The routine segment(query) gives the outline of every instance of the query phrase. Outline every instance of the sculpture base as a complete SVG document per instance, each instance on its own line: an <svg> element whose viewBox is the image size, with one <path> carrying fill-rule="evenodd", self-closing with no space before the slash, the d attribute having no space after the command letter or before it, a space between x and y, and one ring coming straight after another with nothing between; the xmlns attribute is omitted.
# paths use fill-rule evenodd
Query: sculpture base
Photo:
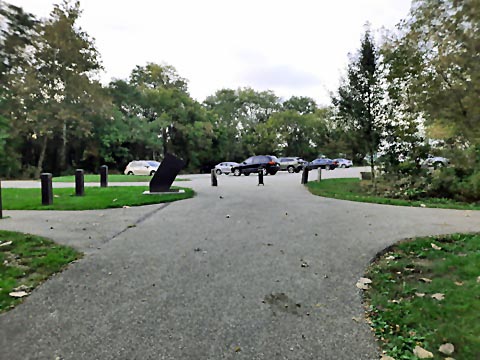
<svg viewBox="0 0 480 360"><path fill-rule="evenodd" d="M145 191L141 194L146 195L155 195L172 194L178 194L185 193L185 190L181 189L175 190L171 190L163 192L155 192Z"/></svg>

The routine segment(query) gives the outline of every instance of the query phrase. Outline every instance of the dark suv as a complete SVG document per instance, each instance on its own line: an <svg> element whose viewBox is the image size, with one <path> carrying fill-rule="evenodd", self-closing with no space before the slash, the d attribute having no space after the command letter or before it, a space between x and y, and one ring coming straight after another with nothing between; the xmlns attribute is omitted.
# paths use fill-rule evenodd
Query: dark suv
<svg viewBox="0 0 480 360"><path fill-rule="evenodd" d="M259 155L250 157L243 162L238 165L239 166L232 167L232 172L235 176L239 176L243 173L246 177L252 173L257 173L261 169L264 175L270 174L271 175L275 175L279 171L280 167L278 159L274 156L266 155Z"/></svg>

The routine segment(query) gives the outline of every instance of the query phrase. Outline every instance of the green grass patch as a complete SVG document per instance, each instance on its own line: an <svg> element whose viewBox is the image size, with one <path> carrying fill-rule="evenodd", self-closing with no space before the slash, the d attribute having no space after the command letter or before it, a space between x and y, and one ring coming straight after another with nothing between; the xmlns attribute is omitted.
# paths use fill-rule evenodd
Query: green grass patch
<svg viewBox="0 0 480 360"><path fill-rule="evenodd" d="M456 349L451 356L456 359L471 360L480 359L480 282L480 234L468 235L458 234L449 236L421 238L397 244L382 255L368 268L366 276L372 280L369 290L363 291L369 319L383 350L390 356L396 359L418 359L413 354L414 347L418 345L433 353L436 360L448 357L438 351L441 344L452 343ZM431 297L435 294L444 294L444 300L437 300ZM433 249L432 243L442 249Z"/></svg>
<svg viewBox="0 0 480 360"><path fill-rule="evenodd" d="M106 188L94 187L85 187L85 196L79 197L75 196L75 189L71 188L58 188L53 190L54 194L53 205L45 206L41 205L41 189L28 189L8 188L2 189L3 207L6 210L84 210L114 208L120 208L126 206L137 206L175 201L193 197L194 191L188 188L183 188L186 193L177 193L157 195L142 195L143 191L148 190L148 187L136 186L114 186Z"/></svg>
<svg viewBox="0 0 480 360"><path fill-rule="evenodd" d="M134 175L112 174L108 174L108 182L149 182L153 177L146 175ZM87 182L100 183L100 175L96 174L84 174L84 181ZM75 182L75 176L73 175L71 176L65 176L55 177L51 180L54 182ZM190 179L180 178L176 178L175 181L190 181Z"/></svg>
<svg viewBox="0 0 480 360"><path fill-rule="evenodd" d="M75 260L81 258L82 254L71 248L57 244L50 240L40 237L32 235L6 231L0 231L0 309L0 313L6 311L21 302L23 298L15 298L9 295L15 289L19 287L29 293L36 287L54 273L61 271L66 265ZM5 246L1 246L3 244L8 244Z"/></svg>
<svg viewBox="0 0 480 360"><path fill-rule="evenodd" d="M448 199L437 199L437 198L417 200L413 201L400 199L395 199L372 195L367 193L362 186L362 181L355 178L341 178L339 179L325 179L327 180L309 182L307 186L310 192L315 195L332 198L362 202L383 204L405 206L440 208L471 210L480 210L480 204L471 204L458 202Z"/></svg>

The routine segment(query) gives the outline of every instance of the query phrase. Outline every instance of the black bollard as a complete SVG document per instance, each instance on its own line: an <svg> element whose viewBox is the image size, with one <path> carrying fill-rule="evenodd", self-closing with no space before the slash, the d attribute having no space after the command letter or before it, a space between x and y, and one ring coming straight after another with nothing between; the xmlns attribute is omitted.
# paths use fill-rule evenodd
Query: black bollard
<svg viewBox="0 0 480 360"><path fill-rule="evenodd" d="M84 171L81 169L76 169L75 176L75 187L76 193L75 191L76 196L84 196Z"/></svg>
<svg viewBox="0 0 480 360"><path fill-rule="evenodd" d="M52 205L53 203L53 199L52 178L52 174L50 173L42 173L41 176L41 187L42 201L42 205Z"/></svg>
<svg viewBox="0 0 480 360"><path fill-rule="evenodd" d="M322 178L322 170L320 166L318 169L318 179L317 177L318 182L320 182Z"/></svg>
<svg viewBox="0 0 480 360"><path fill-rule="evenodd" d="M265 186L264 185L264 183L263 179L264 175L263 171L264 171L261 167L258 171L258 186L261 185Z"/></svg>
<svg viewBox="0 0 480 360"><path fill-rule="evenodd" d="M4 218L3 217L2 199L1 186L1 179L0 182L0 219Z"/></svg>
<svg viewBox="0 0 480 360"><path fill-rule="evenodd" d="M103 187L108 187L108 166L106 165L102 165L100 168L100 186Z"/></svg>
<svg viewBox="0 0 480 360"><path fill-rule="evenodd" d="M211 173L211 185L214 186L218 186L217 176L214 168L213 170L212 168Z"/></svg>
<svg viewBox="0 0 480 360"><path fill-rule="evenodd" d="M308 174L309 170L308 167L305 167L303 170L302 175L301 184L307 184L308 182Z"/></svg>

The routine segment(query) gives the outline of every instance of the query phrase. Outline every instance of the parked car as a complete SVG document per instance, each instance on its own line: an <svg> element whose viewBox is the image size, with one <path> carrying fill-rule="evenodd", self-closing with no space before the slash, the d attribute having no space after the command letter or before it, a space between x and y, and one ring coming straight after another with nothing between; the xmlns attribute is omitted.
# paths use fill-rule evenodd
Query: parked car
<svg viewBox="0 0 480 360"><path fill-rule="evenodd" d="M153 176L158 168L160 164L158 161L148 160L139 160L135 161L131 161L127 166L124 171L124 174L129 175L148 175Z"/></svg>
<svg viewBox="0 0 480 360"><path fill-rule="evenodd" d="M334 163L336 161L338 163L338 167L343 168L348 168L353 166L353 162L351 160L342 158L336 158L338 159L333 159Z"/></svg>
<svg viewBox="0 0 480 360"><path fill-rule="evenodd" d="M448 159L444 157L429 155L428 158L422 161L421 164L422 167L431 167L438 168L448 166L450 163L449 159Z"/></svg>
<svg viewBox="0 0 480 360"><path fill-rule="evenodd" d="M285 170L289 172L290 173L296 172L297 173L302 170L304 165L307 162L299 157L283 157L278 159L280 164L280 170Z"/></svg>
<svg viewBox="0 0 480 360"><path fill-rule="evenodd" d="M224 162L217 164L215 167L215 171L217 175L221 175L222 173L227 175L232 172L232 167L235 167L239 165L238 163L234 162Z"/></svg>
<svg viewBox="0 0 480 360"><path fill-rule="evenodd" d="M275 156L265 155L259 155L250 157L240 164L236 166L232 167L232 171L235 176L239 176L243 173L246 177L252 173L256 173L260 170L262 170L264 175L270 174L271 175L275 175L279 171L280 167L279 161Z"/></svg>
<svg viewBox="0 0 480 360"><path fill-rule="evenodd" d="M318 158L307 164L309 170L310 169L316 169L320 168L328 170L332 170L338 167L338 162L335 161L328 158Z"/></svg>

